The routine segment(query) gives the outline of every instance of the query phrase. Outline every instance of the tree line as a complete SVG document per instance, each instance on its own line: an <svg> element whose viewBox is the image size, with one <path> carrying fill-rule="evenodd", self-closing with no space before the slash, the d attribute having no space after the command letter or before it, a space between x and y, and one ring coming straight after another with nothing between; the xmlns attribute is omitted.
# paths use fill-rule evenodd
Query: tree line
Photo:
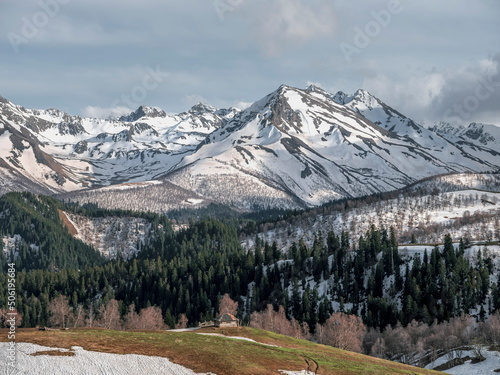
<svg viewBox="0 0 500 375"><path fill-rule="evenodd" d="M224 296L238 303L237 309L231 308L242 322L296 336L337 345L349 342L346 338L336 336L339 327L345 325L359 338L350 343L349 349L367 351L366 337L375 337L373 332L378 332L369 349L375 353L390 353L390 338L384 332L398 332L416 324L428 327L446 324L466 314L474 314L474 320L487 322L500 306L500 293L494 260L483 251L478 251L472 261L467 255L468 242L445 235L442 245L420 255L408 256L399 251L396 229L371 227L355 243L351 243L349 232L316 232L311 246L300 240L285 252L275 243L264 242L257 236L252 250L241 247L240 239L242 224L235 220L208 219L192 222L187 228L174 232L166 219L153 214L153 235L142 251L130 260L105 260L84 246L72 250L68 233L59 227L58 203L49 198L15 193L0 201L4 234L19 233L27 243L43 243L57 255L58 267L46 267L39 259L40 253L31 249L11 259L16 262L17 306L22 327L49 326L97 326L111 329L185 326L213 320L221 311L219 303ZM7 307L6 272L0 273L0 308ZM75 259L64 257L65 250Z"/></svg>
<svg viewBox="0 0 500 375"><path fill-rule="evenodd" d="M218 298L226 293L240 303L239 316L247 322L252 312L265 310L270 303L276 311L282 306L288 318L308 325L312 334L317 324L322 324L336 311L360 316L368 327L380 327L406 325L415 320L431 324L435 320L442 322L476 309L478 319L483 319L500 307L500 294L496 283L489 282L495 270L492 260L478 253L476 261L472 263L465 257L465 244L462 240L456 248L450 235L445 235L443 248L436 246L429 255L426 251L423 256L402 257L398 250L395 229L378 229L373 226L356 244L349 244L347 232L337 235L331 232L324 236L319 232L313 245L308 247L303 241L292 245L287 253L283 253L275 244L263 243L256 237L256 250L250 251L241 248L236 225L212 219L194 223L188 228L175 233L158 227L153 241L129 262L119 259L99 265L55 270L20 270L17 274L19 312L23 315L23 326L47 325L50 314L48 308L50 301L62 295L67 297L71 308L75 310L81 306L86 311L97 311L113 299L119 301L120 317L124 316L132 304L136 312L151 306L159 306L166 323L172 326L182 313L194 324L215 318ZM4 283L6 275L1 273L0 306L6 306Z"/></svg>

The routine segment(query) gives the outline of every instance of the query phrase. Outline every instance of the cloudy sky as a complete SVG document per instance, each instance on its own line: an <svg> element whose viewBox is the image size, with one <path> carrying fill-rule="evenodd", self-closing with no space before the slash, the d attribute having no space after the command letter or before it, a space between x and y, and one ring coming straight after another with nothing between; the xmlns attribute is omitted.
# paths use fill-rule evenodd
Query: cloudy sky
<svg viewBox="0 0 500 375"><path fill-rule="evenodd" d="M242 106L259 99L283 84L304 88L312 82L331 92L342 91L352 93L359 88L364 88L390 105L419 121L436 121L445 120L466 123L478 121L500 124L500 4L499 0L453 1L417 0L165 0L117 1L89 0L42 0L38 1L2 1L0 32L0 94L15 103L31 108L58 108L77 115L105 116L127 112L142 104L157 106L169 112L182 112L200 101L219 107Z"/></svg>

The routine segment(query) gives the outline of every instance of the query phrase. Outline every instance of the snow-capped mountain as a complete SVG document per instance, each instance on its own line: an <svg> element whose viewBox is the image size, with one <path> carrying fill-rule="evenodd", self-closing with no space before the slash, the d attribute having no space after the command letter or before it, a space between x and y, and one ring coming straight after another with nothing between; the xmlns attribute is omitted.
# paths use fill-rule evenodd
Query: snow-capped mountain
<svg viewBox="0 0 500 375"><path fill-rule="evenodd" d="M46 193L61 190L74 190L84 186L82 176L67 166L56 160L45 148L43 144L31 129L46 130L52 125L43 119L35 116L29 111L22 107L13 105L1 96L0 98L0 192L20 190L30 190L35 192ZM74 130L64 129L72 132Z"/></svg>
<svg viewBox="0 0 500 375"><path fill-rule="evenodd" d="M498 133L484 125L464 129L455 134L441 129L426 129L362 89L351 95L343 93L332 94L312 85L304 90L283 85L245 110L215 108L201 103L180 114L169 114L159 108L142 106L129 115L114 119L81 118L56 110L31 110L13 104L2 98L0 104L0 193L12 190L29 190L39 192L65 192L118 184L162 179L203 198L245 209L269 207L299 207L316 205L335 198L356 196L397 189L423 178L444 173L493 171L499 169Z"/></svg>
<svg viewBox="0 0 500 375"><path fill-rule="evenodd" d="M0 177L0 192L19 189L25 186L30 190L40 192L61 192L119 183L151 180L166 173L187 154L192 153L205 137L223 124L227 119L232 117L237 110L218 111L214 108L200 104L193 107L190 111L176 115L169 115L160 109L142 106L129 115L113 120L106 119L84 118L69 115L57 110L30 110L17 106L2 98L0 105Z"/></svg>
<svg viewBox="0 0 500 375"><path fill-rule="evenodd" d="M500 127L494 125L478 123L472 123L465 127L463 126L455 127L448 123L442 122L430 128L433 131L438 133L453 142L458 142L462 143L465 142L473 143L480 147L486 147L498 150L500 149Z"/></svg>
<svg viewBox="0 0 500 375"><path fill-rule="evenodd" d="M484 142L486 138L491 141L495 139L483 129L484 125L481 124L479 129L468 129L474 128L472 123L469 128L457 127L447 124L428 129L410 119L364 90L358 90L354 95L350 95L340 92L331 97L334 101L347 107L360 114L367 119L389 131L394 132L402 136L406 136L424 148L441 149L448 147L451 142L455 147L459 141L457 138L451 139L447 135L459 135L459 133L467 133L471 136L465 136L460 139L460 145L467 148L473 146L476 140L480 141L482 147L486 146L494 150L498 149L498 144ZM489 131L497 135L496 139L500 140L500 128L493 125L486 125ZM308 90L321 89L309 87ZM465 152L471 153L470 149Z"/></svg>
<svg viewBox="0 0 500 375"><path fill-rule="evenodd" d="M483 171L498 169L500 158L493 150L482 150L485 158L480 158L413 122L361 89L352 98L340 93L333 95L314 87L302 90L283 85L277 90L238 114L223 127L211 134L195 153L185 157L168 177L171 181L185 188L192 189L215 200L241 207L296 204L316 205L335 198L362 195L397 189L428 176L452 172Z"/></svg>

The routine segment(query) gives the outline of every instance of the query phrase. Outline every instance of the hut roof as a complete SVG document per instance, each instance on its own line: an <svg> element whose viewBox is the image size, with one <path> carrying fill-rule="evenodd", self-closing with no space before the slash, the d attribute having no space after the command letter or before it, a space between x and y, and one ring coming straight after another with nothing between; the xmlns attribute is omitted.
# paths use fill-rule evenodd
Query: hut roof
<svg viewBox="0 0 500 375"><path fill-rule="evenodd" d="M224 313L215 319L220 322L227 322L238 321L238 319L233 315L229 313Z"/></svg>

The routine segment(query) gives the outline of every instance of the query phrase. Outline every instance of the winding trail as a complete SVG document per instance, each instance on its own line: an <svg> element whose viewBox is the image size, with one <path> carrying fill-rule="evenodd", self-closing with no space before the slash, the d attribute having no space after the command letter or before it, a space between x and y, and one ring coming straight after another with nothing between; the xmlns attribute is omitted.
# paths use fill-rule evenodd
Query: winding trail
<svg viewBox="0 0 500 375"><path fill-rule="evenodd" d="M319 369L319 366L317 362L313 359L309 357L303 356L302 357L308 366L307 371L311 372L314 374L316 374Z"/></svg>
<svg viewBox="0 0 500 375"><path fill-rule="evenodd" d="M252 339L246 337L238 336L227 336L222 334L216 333L209 333L199 332L201 333L196 332L196 334L203 335L211 336L215 336L233 339L242 340L252 342L263 345L268 346L275 347L279 347L279 346L268 344L256 341Z"/></svg>

